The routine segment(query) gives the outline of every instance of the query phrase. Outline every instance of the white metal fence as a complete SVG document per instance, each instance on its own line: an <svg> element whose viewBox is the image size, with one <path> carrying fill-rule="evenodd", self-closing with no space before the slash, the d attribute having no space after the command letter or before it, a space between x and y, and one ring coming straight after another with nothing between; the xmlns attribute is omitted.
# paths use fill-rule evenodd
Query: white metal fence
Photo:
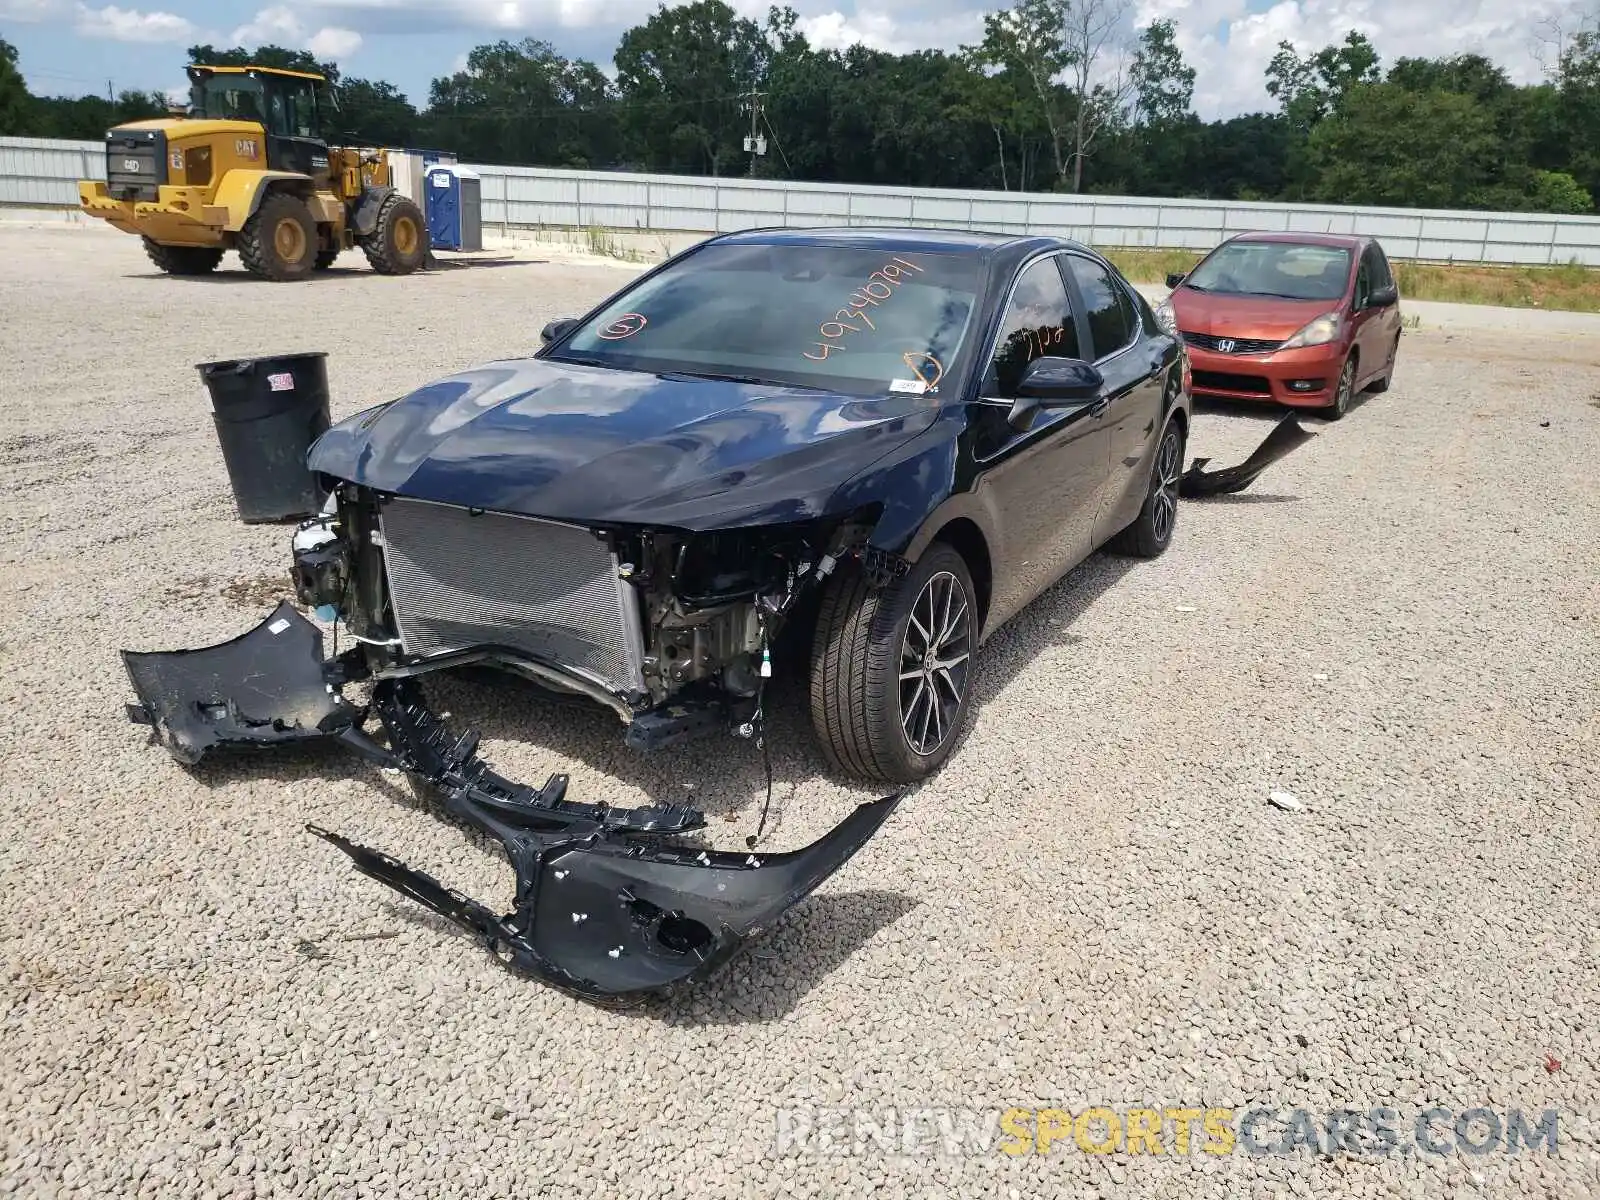
<svg viewBox="0 0 1600 1200"><path fill-rule="evenodd" d="M1367 234L1380 238L1391 258L1505 264L1600 264L1600 217L1428 210L848 186L727 178L719 179L465 164L481 174L485 230L601 227L612 231L710 234L760 226L911 224L921 226L1061 234L1104 248L1144 247L1204 250L1235 233L1254 229ZM76 179L105 177L102 143L0 138L0 205L66 209L76 205Z"/></svg>

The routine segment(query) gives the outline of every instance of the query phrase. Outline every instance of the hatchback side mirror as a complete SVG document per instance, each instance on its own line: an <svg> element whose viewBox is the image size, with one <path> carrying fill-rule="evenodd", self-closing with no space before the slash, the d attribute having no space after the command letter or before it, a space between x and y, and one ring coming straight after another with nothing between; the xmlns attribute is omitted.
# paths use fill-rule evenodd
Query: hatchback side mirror
<svg viewBox="0 0 1600 1200"><path fill-rule="evenodd" d="M1392 306L1398 302L1398 289L1396 285L1392 284L1372 289L1369 295L1368 308L1383 308Z"/></svg>
<svg viewBox="0 0 1600 1200"><path fill-rule="evenodd" d="M1166 285L1169 289L1173 289L1177 287L1183 282L1186 277L1186 273L1177 272L1173 273L1168 273L1165 278Z"/></svg>
<svg viewBox="0 0 1600 1200"><path fill-rule="evenodd" d="M579 323L577 318L562 318L550 322L544 327L541 333L541 343L547 345L563 336Z"/></svg>
<svg viewBox="0 0 1600 1200"><path fill-rule="evenodd" d="M1099 397L1105 383L1102 373L1094 365L1079 359L1055 356L1042 356L1029 363L1016 390L1016 398L1008 418L1013 427L1023 431L1031 427L1034 413L1041 408L1064 407L1085 403Z"/></svg>

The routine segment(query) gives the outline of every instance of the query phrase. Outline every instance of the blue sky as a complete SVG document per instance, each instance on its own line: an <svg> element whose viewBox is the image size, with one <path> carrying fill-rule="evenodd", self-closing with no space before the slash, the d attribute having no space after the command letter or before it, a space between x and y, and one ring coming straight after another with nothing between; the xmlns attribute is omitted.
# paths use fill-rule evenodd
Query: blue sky
<svg viewBox="0 0 1600 1200"><path fill-rule="evenodd" d="M550 41L564 54L591 58L607 67L619 33L654 12L658 0L317 0L287 4L254 0L156 0L107 6L95 0L0 0L0 35L18 47L29 89L42 94L104 92L107 87L157 89L183 86L184 48L198 41L222 45L275 43L305 48L338 61L345 74L390 80L421 106L433 77L459 69L468 50L482 42L531 36ZM1261 83L1266 64L1280 39L1311 49L1339 40L1351 28L1367 33L1387 61L1402 55L1439 55L1465 50L1487 53L1523 82L1536 77L1539 21L1573 10L1565 0L1410 0L1402 6L1378 0L1108 0L1127 3L1129 29L1165 15L1178 23L1180 44L1198 73L1196 107L1203 117L1215 117L1272 107ZM814 43L841 47L857 41L897 52L930 45L951 50L980 36L983 5L968 0L803 0L793 3ZM729 0L738 11L760 19L768 0Z"/></svg>

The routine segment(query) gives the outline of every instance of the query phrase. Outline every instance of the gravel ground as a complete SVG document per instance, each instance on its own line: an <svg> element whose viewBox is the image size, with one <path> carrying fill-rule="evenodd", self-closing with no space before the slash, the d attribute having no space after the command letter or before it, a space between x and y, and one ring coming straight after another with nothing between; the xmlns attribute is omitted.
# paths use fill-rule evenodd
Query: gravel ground
<svg viewBox="0 0 1600 1200"><path fill-rule="evenodd" d="M237 524L194 363L251 353L328 349L336 418L456 368L537 346L537 330L625 281L629 267L572 258L507 259L395 281L352 267L302 286L155 275L132 239L98 230L0 228L3 431L0 789L10 836L0 853L5 968L0 1040L0 1189L33 1196L700 1194L1200 1197L1437 1195L1575 1197L1600 1189L1594 1125L1600 849L1594 826L1600 619L1594 466L1600 453L1600 325L1481 322L1408 332L1395 385L1276 467L1247 495L1183 509L1176 545L1155 564L1091 559L989 644L971 736L850 865L706 989L635 1014L610 1014L508 976L467 940L364 877L302 827L311 820L390 850L485 900L507 901L511 874L483 845L428 815L401 782L332 753L181 769L125 720L120 649L202 645L243 632L285 587L288 531ZM776 1140L780 1111L1114 1107L1331 1108L1560 1109L1560 1151L1399 1156L1204 1154L1137 1155L946 1153L934 1142L844 1156ZM624 750L614 717L458 682L435 692L458 726L479 725L491 763L516 779L569 771L575 798L697 800L730 844L754 829L763 778L753 750L716 739L646 760ZM810 743L799 685L776 695L774 847L807 842L872 793L828 777ZM1269 429L1264 413L1203 411L1190 449L1224 462L1245 454ZM1298 796L1300 812L1267 803L1278 788Z"/></svg>

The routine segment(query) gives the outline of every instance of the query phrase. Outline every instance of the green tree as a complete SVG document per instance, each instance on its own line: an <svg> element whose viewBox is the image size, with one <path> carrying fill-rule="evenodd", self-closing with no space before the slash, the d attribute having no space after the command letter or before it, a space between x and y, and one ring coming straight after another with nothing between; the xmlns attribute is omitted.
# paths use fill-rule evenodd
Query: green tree
<svg viewBox="0 0 1600 1200"><path fill-rule="evenodd" d="M1589 28L1581 30L1569 40L1560 53L1555 80L1562 107L1561 118L1572 176L1592 195L1600 192L1600 117L1600 31Z"/></svg>
<svg viewBox="0 0 1600 1200"><path fill-rule="evenodd" d="M1312 172L1311 199L1332 203L1449 208L1465 205L1474 192L1494 182L1499 156L1499 141L1491 114L1471 96L1439 90L1415 92L1391 83L1358 84L1345 95L1339 109L1316 125L1307 143L1307 162Z"/></svg>
<svg viewBox="0 0 1600 1200"><path fill-rule="evenodd" d="M1066 47L1065 12L1059 0L1020 0L1014 7L985 14L983 42L964 51L978 70L998 70L1003 81L980 98L983 111L990 113L1005 99L1018 107L1011 120L1025 128L1037 124L1047 130L1057 180L1067 179L1070 161L1072 106L1066 91L1057 81L1072 62Z"/></svg>
<svg viewBox="0 0 1600 1200"><path fill-rule="evenodd" d="M1176 43L1176 25L1169 19L1158 19L1146 28L1139 37L1131 70L1131 81L1135 98L1134 109L1136 123L1160 128L1178 125L1190 116L1197 71L1186 63Z"/></svg>
<svg viewBox="0 0 1600 1200"><path fill-rule="evenodd" d="M477 47L469 54L465 70L432 82L427 120L423 123L427 140L471 160L519 165L545 165L578 168L609 164L616 145L612 125L610 84L591 62L562 58L549 43L528 38L519 43L504 41Z"/></svg>
<svg viewBox="0 0 1600 1200"><path fill-rule="evenodd" d="M1319 121L1338 110L1351 90L1359 85L1378 82L1380 76L1378 55L1368 38L1352 30L1341 44L1327 46L1309 56L1301 57L1291 43L1282 40L1266 71L1266 91L1280 103L1281 112L1297 127L1308 132Z"/></svg>
<svg viewBox="0 0 1600 1200"><path fill-rule="evenodd" d="M331 138L336 134L344 140L384 146L405 146L415 142L418 129L418 114L405 95L388 82L346 77L337 88L337 111L327 114L324 124Z"/></svg>
<svg viewBox="0 0 1600 1200"><path fill-rule="evenodd" d="M18 51L8 42L0 38L0 136L23 136L33 126L33 101L17 66Z"/></svg>
<svg viewBox="0 0 1600 1200"><path fill-rule="evenodd" d="M743 141L750 128L750 111L741 98L757 90L765 75L772 48L759 25L736 14L723 0L699 0L674 8L661 7L646 22L625 32L614 57L625 141L631 156L651 170L694 171L720 176L730 164L743 162Z"/></svg>

